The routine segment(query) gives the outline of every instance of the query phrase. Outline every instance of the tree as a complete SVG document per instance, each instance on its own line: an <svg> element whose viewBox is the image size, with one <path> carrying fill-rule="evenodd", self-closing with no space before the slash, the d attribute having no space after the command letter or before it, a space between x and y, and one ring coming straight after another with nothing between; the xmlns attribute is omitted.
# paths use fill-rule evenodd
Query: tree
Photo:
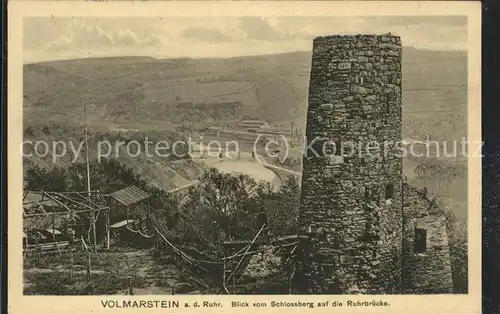
<svg viewBox="0 0 500 314"><path fill-rule="evenodd" d="M459 169L454 165L448 165L446 169L446 171L444 171L444 180L446 180L445 192L448 193L449 189L449 187L456 178L460 176L461 173Z"/></svg>
<svg viewBox="0 0 500 314"><path fill-rule="evenodd" d="M48 126L46 125L44 125L42 129L42 132L46 135L50 135L50 130Z"/></svg>
<svg viewBox="0 0 500 314"><path fill-rule="evenodd" d="M25 138L27 136L32 136L34 135L34 131L32 127L31 126L27 126L24 130L24 134Z"/></svg>
<svg viewBox="0 0 500 314"><path fill-rule="evenodd" d="M444 184L444 192L447 192L449 187L453 180L459 176L461 172L459 167L453 164L447 164L438 160L427 159L419 164L414 168L414 172L416 176L420 179L424 181L424 186L428 186L432 188L433 192L442 193L443 191L443 182ZM434 191L433 187L437 187L437 191ZM432 185L429 183L433 183Z"/></svg>
<svg viewBox="0 0 500 314"><path fill-rule="evenodd" d="M420 163L414 168L414 172L416 176L424 181L424 186L428 185L427 184L427 180L428 168L428 164L426 163Z"/></svg>
<svg viewBox="0 0 500 314"><path fill-rule="evenodd" d="M66 191L68 186L67 173L65 169L56 167L50 170L48 170L37 165L27 170L25 175L26 189L29 190L40 190L61 192L62 191Z"/></svg>
<svg viewBox="0 0 500 314"><path fill-rule="evenodd" d="M277 235L285 235L292 234L297 232L299 207L300 203L300 188L294 176L288 176L285 180L278 191L273 191L268 185L264 185L258 190L257 195L258 207L262 209L267 214L271 230Z"/></svg>
<svg viewBox="0 0 500 314"><path fill-rule="evenodd" d="M233 240L236 235L242 235L240 228L244 221L240 216L254 203L250 201L249 187L255 186L255 182L248 176L240 174L236 175L224 174L213 168L207 170L201 180L202 183L197 189L193 189L190 193L191 206L198 208L203 207L211 215L213 220L224 234L222 236L228 240Z"/></svg>

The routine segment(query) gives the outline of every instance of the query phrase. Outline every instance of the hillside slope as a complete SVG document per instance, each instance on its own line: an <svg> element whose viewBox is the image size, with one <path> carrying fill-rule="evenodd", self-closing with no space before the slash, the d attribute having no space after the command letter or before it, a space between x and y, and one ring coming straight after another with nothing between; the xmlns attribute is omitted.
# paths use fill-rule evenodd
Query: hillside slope
<svg viewBox="0 0 500 314"><path fill-rule="evenodd" d="M154 154L154 144L149 145L147 155L144 147L139 147L135 144L127 147L127 142L133 140L140 143L146 139L156 144L159 135L152 133L147 134L142 132L102 132L90 131L88 139L90 160L98 160L98 154L99 150L102 158L113 158L133 169L134 173L139 175L153 186L167 190L174 189L186 185L199 178L203 172L204 167L188 159L181 159L171 156L167 156L167 152L162 151L163 156ZM23 162L25 172L33 166L50 169L54 167L67 168L74 162L79 163L85 163L86 155L84 137L84 129L79 125L72 125L62 122L48 124L36 123L25 129L24 140L33 142L42 141L49 144L44 149L43 144L36 148L33 144L24 146L25 156ZM171 143L180 138L179 134L162 132L162 141L166 141ZM34 150L38 149L38 155ZM106 143L111 143L108 147Z"/></svg>
<svg viewBox="0 0 500 314"><path fill-rule="evenodd" d="M72 119L76 115L81 116L81 106L92 104L95 109L89 112L93 120L106 124L120 123L141 124L140 120L158 119L178 123L180 119L197 122L232 120L246 116L265 119L278 122L296 120L298 126L304 125L306 111L311 54L307 51L273 55L212 59L157 59L141 57L106 58L57 61L24 65L24 107L27 118ZM465 135L467 92L467 57L465 52L428 51L405 47L403 51L403 97L405 136L424 137L424 130L437 136L458 137ZM185 111L179 108L186 103L199 106L199 112ZM227 111L215 112L214 104L223 107L232 103Z"/></svg>
<svg viewBox="0 0 500 314"><path fill-rule="evenodd" d="M311 52L294 52L283 54L231 58L183 59L156 59L148 57L122 57L68 60L24 65L24 129L31 127L34 134L26 135L27 139L63 140L78 143L82 137L83 107L87 105L90 129L93 133L132 134L153 135L160 139L173 141L181 138L177 125L186 122L209 125L232 121L247 117L264 119L277 124L286 124L293 119L302 132L305 128ZM441 51L428 51L405 47L403 51L403 118L404 136L422 140L429 133L434 139L455 140L467 135L467 56L465 52ZM119 159L149 179L154 184L166 189L175 188L195 179L200 170L196 165L177 165L170 161L142 156L130 158L122 154ZM51 167L51 154L44 158L27 158L25 165L38 164ZM45 126L50 130L49 136L41 131ZM58 160L60 165L70 162Z"/></svg>

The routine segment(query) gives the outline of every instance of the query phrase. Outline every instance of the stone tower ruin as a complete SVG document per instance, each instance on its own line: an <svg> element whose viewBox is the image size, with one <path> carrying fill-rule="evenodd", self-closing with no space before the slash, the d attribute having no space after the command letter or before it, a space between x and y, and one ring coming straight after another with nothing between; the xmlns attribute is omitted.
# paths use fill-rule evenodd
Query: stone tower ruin
<svg viewBox="0 0 500 314"><path fill-rule="evenodd" d="M401 293L402 211L402 158L396 144L402 141L401 69L402 51L400 36L380 35L333 36L314 38L309 91L309 100L306 131L307 145L303 162L302 190L299 221L302 228L300 232L306 239L297 264L298 274L295 279L297 290L312 293Z"/></svg>

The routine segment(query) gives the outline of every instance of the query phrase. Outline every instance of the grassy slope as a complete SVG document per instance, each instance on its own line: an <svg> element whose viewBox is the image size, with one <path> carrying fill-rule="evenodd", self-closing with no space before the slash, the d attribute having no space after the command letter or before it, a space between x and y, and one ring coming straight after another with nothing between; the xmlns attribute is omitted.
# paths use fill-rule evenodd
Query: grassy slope
<svg viewBox="0 0 500 314"><path fill-rule="evenodd" d="M103 251L96 254L91 253L91 263L92 271L91 276L94 295L128 295L128 276L131 276L134 295L163 294L172 294L172 289L181 294L196 293L196 288L189 284L189 280L180 274L178 270L171 265L158 263L147 250L139 250L113 246L113 251ZM45 256L40 257L38 261L34 257L27 259L24 271L24 295L83 295L88 294L86 272L87 255L83 252L75 252L73 258L73 278L69 277L71 267L69 254Z"/></svg>

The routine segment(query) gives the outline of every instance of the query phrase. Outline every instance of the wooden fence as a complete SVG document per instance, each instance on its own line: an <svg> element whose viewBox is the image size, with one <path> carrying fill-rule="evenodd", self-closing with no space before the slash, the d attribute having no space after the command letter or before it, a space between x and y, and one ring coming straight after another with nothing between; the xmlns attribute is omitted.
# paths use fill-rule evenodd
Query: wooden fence
<svg viewBox="0 0 500 314"><path fill-rule="evenodd" d="M187 254L173 244L155 227L154 229L156 234L156 243L155 247L157 255L159 258L172 263L187 277L191 279L204 288L210 288L213 284L219 278L222 271L222 263L218 262L203 260L199 260L192 257Z"/></svg>

